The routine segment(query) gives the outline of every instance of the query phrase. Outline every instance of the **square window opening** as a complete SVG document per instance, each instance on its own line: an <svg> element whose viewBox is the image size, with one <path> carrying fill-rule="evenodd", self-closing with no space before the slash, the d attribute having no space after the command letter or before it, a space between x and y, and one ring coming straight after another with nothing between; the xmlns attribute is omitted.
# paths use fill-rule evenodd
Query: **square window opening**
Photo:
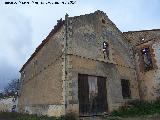
<svg viewBox="0 0 160 120"><path fill-rule="evenodd" d="M130 84L129 80L121 79L122 93L123 98L126 99L131 99L131 95Z"/></svg>

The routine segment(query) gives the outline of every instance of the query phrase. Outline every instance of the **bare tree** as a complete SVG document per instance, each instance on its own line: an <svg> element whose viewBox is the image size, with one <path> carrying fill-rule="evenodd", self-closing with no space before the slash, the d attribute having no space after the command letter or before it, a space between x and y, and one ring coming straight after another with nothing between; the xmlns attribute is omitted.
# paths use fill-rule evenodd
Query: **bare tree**
<svg viewBox="0 0 160 120"><path fill-rule="evenodd" d="M12 96L14 96L16 91L18 90L19 86L19 79L13 79L13 81L12 79L4 89L4 92L3 93L5 97Z"/></svg>
<svg viewBox="0 0 160 120"><path fill-rule="evenodd" d="M0 93L0 99L3 99L4 97L3 93L1 91Z"/></svg>

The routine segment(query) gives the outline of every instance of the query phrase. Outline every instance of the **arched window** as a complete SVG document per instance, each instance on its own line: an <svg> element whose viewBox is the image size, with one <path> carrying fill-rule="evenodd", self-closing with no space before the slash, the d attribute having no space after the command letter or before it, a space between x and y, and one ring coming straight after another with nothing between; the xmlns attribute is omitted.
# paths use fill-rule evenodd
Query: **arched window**
<svg viewBox="0 0 160 120"><path fill-rule="evenodd" d="M108 58L109 60L109 44L108 43L104 41L103 44L103 48L104 58Z"/></svg>

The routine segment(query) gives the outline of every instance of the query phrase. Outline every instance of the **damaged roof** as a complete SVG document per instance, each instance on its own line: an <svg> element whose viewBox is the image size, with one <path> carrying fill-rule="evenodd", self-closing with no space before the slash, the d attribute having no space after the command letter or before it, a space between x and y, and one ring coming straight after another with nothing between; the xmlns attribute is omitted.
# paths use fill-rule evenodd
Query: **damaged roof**
<svg viewBox="0 0 160 120"><path fill-rule="evenodd" d="M138 30L140 31L136 30L138 31L134 31L122 32L124 33L128 33L141 32L145 32L156 31L160 31L160 29L151 29L147 30Z"/></svg>

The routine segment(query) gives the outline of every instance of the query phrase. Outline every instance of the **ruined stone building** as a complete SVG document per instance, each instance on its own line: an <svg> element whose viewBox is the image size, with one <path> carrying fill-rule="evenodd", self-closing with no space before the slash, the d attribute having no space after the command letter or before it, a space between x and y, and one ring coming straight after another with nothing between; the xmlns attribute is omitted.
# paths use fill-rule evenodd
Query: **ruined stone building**
<svg viewBox="0 0 160 120"><path fill-rule="evenodd" d="M59 20L57 24L46 38L38 47L32 55L24 65L20 71L21 75L21 91L19 96L18 111L21 112L27 112L31 114L40 114L44 115L57 116L72 112L81 115L87 115L102 114L110 112L118 108L128 101L135 100L156 100L159 96L160 68L159 70L160 62L160 30L157 29L153 30L147 30L128 32L122 33L104 12L98 10L94 13L72 17L65 15L65 20Z"/></svg>

